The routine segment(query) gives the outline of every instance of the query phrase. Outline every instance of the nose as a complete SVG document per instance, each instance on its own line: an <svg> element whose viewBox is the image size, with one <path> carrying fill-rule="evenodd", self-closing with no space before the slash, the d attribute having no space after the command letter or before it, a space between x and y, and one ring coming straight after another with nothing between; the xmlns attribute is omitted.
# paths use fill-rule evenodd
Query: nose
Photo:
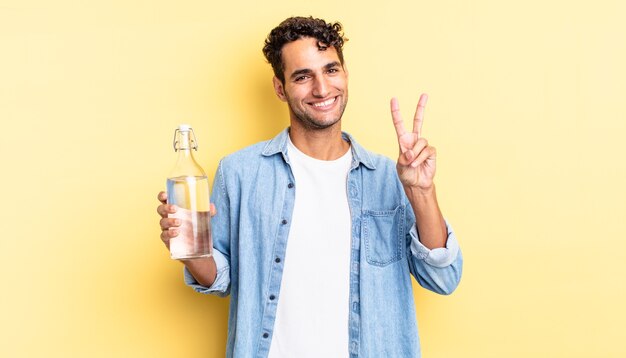
<svg viewBox="0 0 626 358"><path fill-rule="evenodd" d="M326 97L329 93L329 88L330 88L329 84L324 76L317 76L314 81L313 88L313 92L312 92L315 97L323 98Z"/></svg>

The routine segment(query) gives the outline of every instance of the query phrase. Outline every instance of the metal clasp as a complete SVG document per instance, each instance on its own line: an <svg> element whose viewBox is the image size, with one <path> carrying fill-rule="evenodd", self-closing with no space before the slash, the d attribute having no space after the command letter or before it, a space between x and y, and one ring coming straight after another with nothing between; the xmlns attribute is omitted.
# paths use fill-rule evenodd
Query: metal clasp
<svg viewBox="0 0 626 358"><path fill-rule="evenodd" d="M190 140L191 144L191 148L197 151L198 146L197 141L193 128L190 127L189 131L191 132L191 136ZM173 146L176 152L181 149L177 146L180 143L176 140L177 136L177 133L181 130L177 128L175 130L173 142Z"/></svg>

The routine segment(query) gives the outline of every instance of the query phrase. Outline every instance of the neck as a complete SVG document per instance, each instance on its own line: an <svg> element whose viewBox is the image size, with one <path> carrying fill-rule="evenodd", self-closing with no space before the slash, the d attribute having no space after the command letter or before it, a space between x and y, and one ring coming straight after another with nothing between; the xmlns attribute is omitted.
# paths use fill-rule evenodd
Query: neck
<svg viewBox="0 0 626 358"><path fill-rule="evenodd" d="M301 126L296 125L292 122L289 133L291 141L298 150L311 157L320 160L334 160L339 158L345 154L351 145L343 139L340 126L334 125L328 128L319 130L307 130Z"/></svg>

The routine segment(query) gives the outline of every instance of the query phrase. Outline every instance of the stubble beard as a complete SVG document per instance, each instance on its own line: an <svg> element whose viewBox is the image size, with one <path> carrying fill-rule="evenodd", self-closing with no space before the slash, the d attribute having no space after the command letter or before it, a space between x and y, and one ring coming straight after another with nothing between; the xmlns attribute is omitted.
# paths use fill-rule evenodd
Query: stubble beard
<svg viewBox="0 0 626 358"><path fill-rule="evenodd" d="M341 119L345 110L347 103L347 97L340 97L345 99L339 106L339 112L337 117L328 122L322 122L317 120L313 117L305 110L295 110L295 106L293 106L289 97L287 97L288 101L287 101L290 111L298 122L306 129L311 130L323 130L331 127L337 124Z"/></svg>

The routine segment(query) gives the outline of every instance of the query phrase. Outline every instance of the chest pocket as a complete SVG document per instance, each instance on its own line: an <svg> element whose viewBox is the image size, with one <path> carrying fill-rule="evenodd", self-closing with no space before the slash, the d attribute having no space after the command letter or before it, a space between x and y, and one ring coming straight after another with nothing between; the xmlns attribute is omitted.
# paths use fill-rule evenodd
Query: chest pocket
<svg viewBox="0 0 626 358"><path fill-rule="evenodd" d="M373 211L367 210L363 212L362 228L365 247L366 259L369 264L377 266L386 266L401 259L403 250L404 234L404 230L403 219L405 210L403 206L399 206L393 210L381 211Z"/></svg>

